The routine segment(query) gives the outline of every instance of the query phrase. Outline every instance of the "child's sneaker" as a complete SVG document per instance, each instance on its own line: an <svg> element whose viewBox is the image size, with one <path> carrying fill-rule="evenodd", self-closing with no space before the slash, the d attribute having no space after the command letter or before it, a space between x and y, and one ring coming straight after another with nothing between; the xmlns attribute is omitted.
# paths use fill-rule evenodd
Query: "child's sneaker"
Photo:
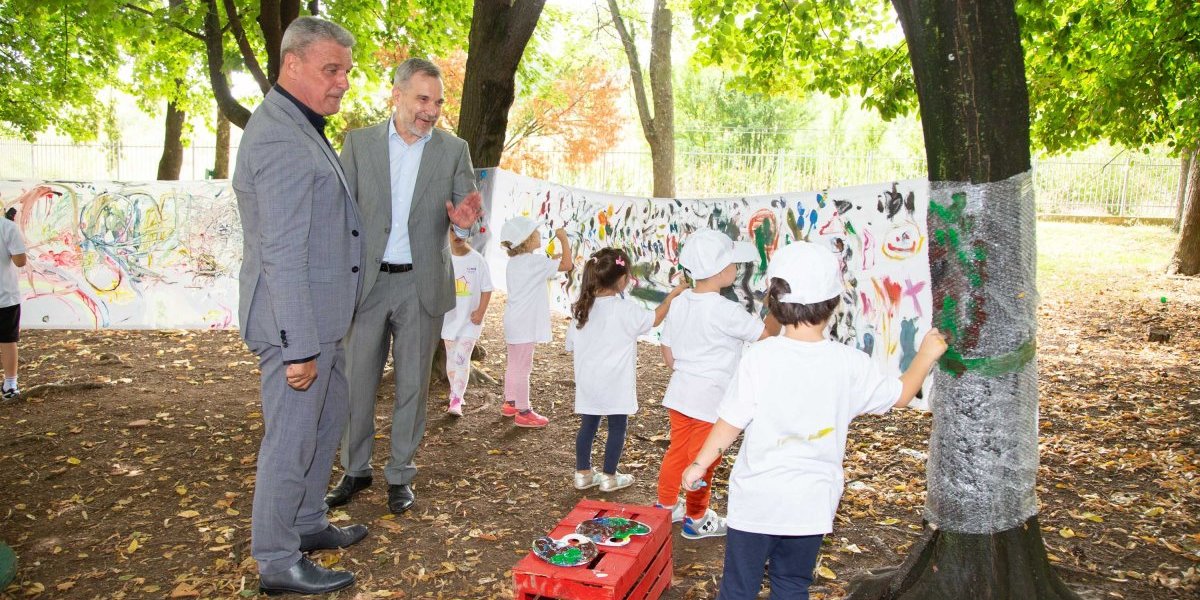
<svg viewBox="0 0 1200 600"><path fill-rule="evenodd" d="M672 507L667 507L663 505L656 503L654 507L671 511L671 523L681 523L685 519L686 513L686 505L684 499L680 498Z"/></svg>
<svg viewBox="0 0 1200 600"><path fill-rule="evenodd" d="M515 417L519 412L514 403L508 402L506 401L502 403L501 413L503 417Z"/></svg>
<svg viewBox="0 0 1200 600"><path fill-rule="evenodd" d="M17 387L9 388L3 388L0 385L0 390L2 390L2 399L6 401L12 401L20 399L21 394Z"/></svg>
<svg viewBox="0 0 1200 600"><path fill-rule="evenodd" d="M518 412L514 418L514 423L517 427L532 428L543 428L548 424L549 419L540 415L531 409L524 412Z"/></svg>
<svg viewBox="0 0 1200 600"><path fill-rule="evenodd" d="M634 476L618 472L612 475L601 473L601 480L599 486L601 492L611 492L628 487L634 483Z"/></svg>
<svg viewBox="0 0 1200 600"><path fill-rule="evenodd" d="M727 535L727 528L726 519L718 516L715 511L710 508L708 508L704 516L698 519L693 519L689 517L684 518L681 535L685 538L690 539L700 539L708 537L723 536Z"/></svg>
<svg viewBox="0 0 1200 600"><path fill-rule="evenodd" d="M574 475L574 487L578 490L582 490L597 486L601 484L601 474L595 471L591 471L590 475L586 474L582 474L577 471Z"/></svg>
<svg viewBox="0 0 1200 600"><path fill-rule="evenodd" d="M447 409L447 413L460 418L463 414L463 408L462 410L463 402L461 399L455 399L451 400Z"/></svg>

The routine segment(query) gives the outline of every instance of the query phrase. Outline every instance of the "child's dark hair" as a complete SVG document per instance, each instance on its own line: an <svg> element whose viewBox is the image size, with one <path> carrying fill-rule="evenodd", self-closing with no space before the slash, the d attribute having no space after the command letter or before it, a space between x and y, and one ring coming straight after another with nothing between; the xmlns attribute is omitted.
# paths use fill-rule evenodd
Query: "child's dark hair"
<svg viewBox="0 0 1200 600"><path fill-rule="evenodd" d="M623 250L615 248L603 248L592 255L585 263L582 275L579 297L572 306L572 314L577 328L582 328L586 323L598 291L611 288L617 284L622 277L629 274L630 259L627 253Z"/></svg>
<svg viewBox="0 0 1200 600"><path fill-rule="evenodd" d="M785 280L778 278L772 278L767 293L767 306L770 312L781 325L796 325L800 324L819 325L825 322L830 318L840 302L840 297L836 296L827 300L809 304L781 302L778 296L792 292L790 286Z"/></svg>

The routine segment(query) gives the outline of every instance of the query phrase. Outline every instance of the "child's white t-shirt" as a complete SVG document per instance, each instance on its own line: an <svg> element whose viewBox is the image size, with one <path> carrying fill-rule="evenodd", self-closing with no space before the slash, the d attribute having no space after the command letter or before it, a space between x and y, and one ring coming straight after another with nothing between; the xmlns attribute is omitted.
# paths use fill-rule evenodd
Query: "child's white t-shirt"
<svg viewBox="0 0 1200 600"><path fill-rule="evenodd" d="M19 226L0 215L0 307L8 307L17 305L21 303L21 298L19 286L19 268L12 263L12 255L25 254L27 250Z"/></svg>
<svg viewBox="0 0 1200 600"><path fill-rule="evenodd" d="M864 413L885 414L899 398L903 387L898 377L886 377L868 354L833 341L806 342L779 336L760 341L745 351L719 410L719 418L746 431L731 475L728 508L728 527L747 532L775 535L812 535L829 533L844 486L843 461L848 426L852 419Z"/></svg>
<svg viewBox="0 0 1200 600"><path fill-rule="evenodd" d="M673 301L662 330L661 343L670 347L674 361L674 369L662 403L666 407L680 412L692 418L712 423L717 420L717 408L735 371L745 343L757 341L763 332L764 323L749 313L740 305L716 293L695 293L691 290L686 290Z"/></svg>
<svg viewBox="0 0 1200 600"><path fill-rule="evenodd" d="M558 272L559 259L551 258L540 252L523 254L510 258L506 268L507 299L504 317L505 340L509 344L520 344L534 342L547 342L552 339L550 322L548 280L554 278Z"/></svg>
<svg viewBox="0 0 1200 600"><path fill-rule="evenodd" d="M637 411L636 380L637 337L649 333L654 324L655 313L633 301L615 296L596 297L583 328L577 329L573 321L567 328L566 349L573 353L576 392L575 397L575 413L591 415L633 414Z"/></svg>
<svg viewBox="0 0 1200 600"><path fill-rule="evenodd" d="M455 278L456 307L445 315L441 335L444 340L467 339L478 339L482 330L482 324L477 325L472 323L470 315L479 308L482 293L493 291L493 286L487 262L478 251L471 249L465 256L451 255Z"/></svg>

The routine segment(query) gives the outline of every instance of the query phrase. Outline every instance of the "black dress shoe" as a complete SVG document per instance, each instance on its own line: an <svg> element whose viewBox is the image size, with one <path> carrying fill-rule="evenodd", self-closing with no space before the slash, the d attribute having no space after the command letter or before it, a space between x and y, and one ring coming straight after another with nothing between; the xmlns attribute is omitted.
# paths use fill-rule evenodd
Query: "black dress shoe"
<svg viewBox="0 0 1200 600"><path fill-rule="evenodd" d="M336 571L319 566L304 556L299 561L286 571L269 575L260 575L260 591L269 595L289 593L306 594L325 594L351 586L355 581L355 575L347 571Z"/></svg>
<svg viewBox="0 0 1200 600"><path fill-rule="evenodd" d="M327 549L345 548L361 540L366 536L368 531L366 526L358 524L342 528L329 524L325 530L315 533L301 536L300 543L300 552L306 552Z"/></svg>
<svg viewBox="0 0 1200 600"><path fill-rule="evenodd" d="M398 515L403 513L410 509L415 501L415 496L411 484L396 484L389 485L388 496L388 507L391 513Z"/></svg>
<svg viewBox="0 0 1200 600"><path fill-rule="evenodd" d="M343 475L339 482L327 493L324 499L327 506L331 508L345 504L349 501L354 494L369 487L372 482L372 476L358 477Z"/></svg>

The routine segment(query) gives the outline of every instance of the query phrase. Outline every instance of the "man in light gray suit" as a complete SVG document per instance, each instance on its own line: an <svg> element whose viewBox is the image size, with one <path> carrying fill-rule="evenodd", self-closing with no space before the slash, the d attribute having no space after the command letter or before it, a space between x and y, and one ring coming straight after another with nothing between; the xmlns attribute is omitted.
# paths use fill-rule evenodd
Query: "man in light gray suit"
<svg viewBox="0 0 1200 600"><path fill-rule="evenodd" d="M250 118L241 140L233 181L243 229L244 245L239 284L239 325L248 348L260 358L263 429L253 502L251 551L260 571L260 590L269 593L325 593L353 585L353 573L327 569L311 562L301 552L349 546L367 535L363 525L339 528L328 522L323 498L338 441L346 420L348 394L342 340L349 327L362 280L362 249L359 217L339 161L324 135L325 117L337 112L348 85L353 37L339 25L311 17L300 17L287 28L281 43L282 66L276 84Z"/></svg>
<svg viewBox="0 0 1200 600"><path fill-rule="evenodd" d="M376 394L390 344L395 370L395 397L393 405L390 454L384 471L388 484L388 507L393 514L405 513L416 500L411 483L417 471L413 460L425 430L426 401L433 354L440 337L444 315L455 306L453 271L446 234L452 228L459 237L468 237L482 215L481 198L474 185L474 175L466 142L435 127L444 100L440 69L430 61L411 58L396 69L392 94L395 111L388 121L348 133L340 157L363 220L365 251L363 291L347 341L347 362L350 379L350 415L342 445L343 477L324 499L330 507L340 505L371 484Z"/></svg>

